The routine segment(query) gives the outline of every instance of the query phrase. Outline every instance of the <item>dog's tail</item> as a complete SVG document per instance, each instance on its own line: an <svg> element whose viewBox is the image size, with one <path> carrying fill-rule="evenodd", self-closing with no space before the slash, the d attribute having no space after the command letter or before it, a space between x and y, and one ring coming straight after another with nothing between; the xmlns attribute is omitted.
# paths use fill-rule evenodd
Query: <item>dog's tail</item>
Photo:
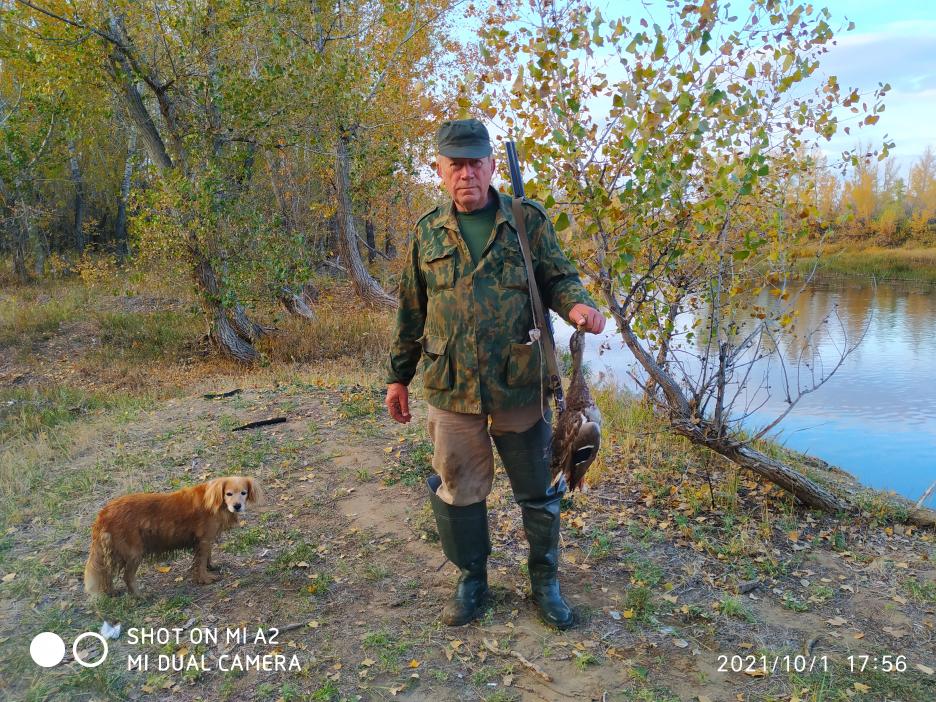
<svg viewBox="0 0 936 702"><path fill-rule="evenodd" d="M110 594L112 587L112 545L110 532L93 530L92 540L89 554L84 573L84 584L85 592L89 594L95 594L99 593Z"/></svg>

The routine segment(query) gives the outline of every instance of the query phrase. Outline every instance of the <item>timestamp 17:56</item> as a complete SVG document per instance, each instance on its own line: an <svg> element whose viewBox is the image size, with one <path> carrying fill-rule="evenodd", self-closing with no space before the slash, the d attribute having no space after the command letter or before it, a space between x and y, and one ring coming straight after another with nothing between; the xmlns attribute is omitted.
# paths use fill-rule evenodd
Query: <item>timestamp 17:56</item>
<svg viewBox="0 0 936 702"><path fill-rule="evenodd" d="M895 672L899 673L907 671L906 655L883 655L879 656L863 655L850 655L845 658L848 662L850 672L855 673L863 672L866 670L872 670L887 673Z"/></svg>

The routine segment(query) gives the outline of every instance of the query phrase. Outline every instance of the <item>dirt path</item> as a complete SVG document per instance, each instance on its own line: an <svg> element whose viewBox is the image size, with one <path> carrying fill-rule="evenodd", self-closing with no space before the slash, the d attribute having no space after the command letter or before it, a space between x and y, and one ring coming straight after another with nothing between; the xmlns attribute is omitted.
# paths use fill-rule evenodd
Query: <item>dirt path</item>
<svg viewBox="0 0 936 702"><path fill-rule="evenodd" d="M249 387L229 398L209 400L198 394L158 405L119 424L110 414L91 420L44 465L47 480L22 497L22 509L0 543L0 697L7 699L339 700L728 700L935 699L936 574L932 536L884 529L849 530L813 518L766 521L762 542L744 542L748 530L716 510L689 509L668 501L669 490L644 484L637 470L565 505L561 581L580 623L567 633L550 630L534 617L524 573L525 544L518 512L501 473L489 503L494 551L490 562L494 602L479 622L454 630L439 624L439 610L457 575L437 545L423 485L429 454L422 405L415 404L415 422L403 428L384 418L380 388L291 384ZM265 488L265 506L223 537L216 556L224 577L212 586L195 586L185 577L190 555L145 564L139 575L144 595L89 602L80 589L92 518L105 500L132 490L164 490L223 474L253 474ZM27 642L41 630L57 631L69 646L80 632L98 629L104 619L124 627L100 668L82 668L72 661L46 671L30 662ZM221 664L263 655L297 661L300 670L220 670ZM130 628L179 628L180 643L135 643ZM246 432L232 432L238 424L283 415L288 422ZM880 669L882 655L904 656L905 670L886 673ZM851 671L847 655L878 656L864 671ZM186 670L158 671L159 656L178 656ZM149 654L149 670L128 670L128 657ZM246 631L251 641L226 641L228 630ZM195 640L206 631L219 633L219 642ZM730 672L732 655L738 660L748 671ZM785 671L805 663L812 671Z"/></svg>

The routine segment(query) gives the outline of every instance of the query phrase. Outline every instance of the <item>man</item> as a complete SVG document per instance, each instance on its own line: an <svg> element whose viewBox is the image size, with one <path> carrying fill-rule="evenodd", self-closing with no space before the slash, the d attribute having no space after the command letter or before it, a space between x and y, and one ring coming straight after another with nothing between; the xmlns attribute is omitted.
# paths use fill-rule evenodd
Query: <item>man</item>
<svg viewBox="0 0 936 702"><path fill-rule="evenodd" d="M560 593L557 579L560 501L566 487L564 481L552 487L548 455L551 436L543 363L539 344L532 340L533 316L525 267L516 232L510 198L490 187L495 165L488 133L482 122L473 119L443 122L437 134L437 172L452 201L431 210L418 221L401 278L397 322L389 360L386 406L396 422L410 422L408 387L420 360L428 408L428 427L434 450L432 465L437 474L428 479L430 498L444 554L462 571L454 594L443 610L442 619L448 625L463 625L476 617L488 592L487 563L490 548L485 501L493 483L492 439L504 464L516 501L520 504L528 543L532 596L544 621L563 630L573 624L573 614ZM539 203L523 202L523 211L537 280L545 305L591 333L601 333L606 323L582 285L574 267L562 253L547 214Z"/></svg>

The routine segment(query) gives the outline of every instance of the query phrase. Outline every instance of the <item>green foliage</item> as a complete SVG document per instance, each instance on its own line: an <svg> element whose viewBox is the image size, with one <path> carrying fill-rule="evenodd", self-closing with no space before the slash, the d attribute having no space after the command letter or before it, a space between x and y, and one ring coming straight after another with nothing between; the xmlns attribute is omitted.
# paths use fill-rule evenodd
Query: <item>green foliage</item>
<svg viewBox="0 0 936 702"><path fill-rule="evenodd" d="M491 116L496 112L534 177L526 184L529 197L552 203L556 229L612 313L632 352L641 340L650 353L638 358L645 367L682 363L681 350L699 358L683 385L686 400L681 407L669 391L670 410L715 413L718 433L732 427L744 411L738 394L721 396L717 380L723 351L729 378L750 348L775 349L777 337L809 333L796 328L792 305L797 286L790 284L792 251L806 237L817 213L808 194L815 185L814 147L840 130L837 109L855 109L865 125L876 121L890 86L881 85L866 96L840 86L835 77L819 82L815 73L835 35L829 10L767 0L755 0L734 18L725 4L669 2L669 17L656 23L645 18L605 18L595 6L580 0L530 7L518 1L493 6L482 33L485 73L468 76L464 92L483 92ZM836 166L843 167L863 162L855 150ZM890 143L872 153L886 157Z"/></svg>

